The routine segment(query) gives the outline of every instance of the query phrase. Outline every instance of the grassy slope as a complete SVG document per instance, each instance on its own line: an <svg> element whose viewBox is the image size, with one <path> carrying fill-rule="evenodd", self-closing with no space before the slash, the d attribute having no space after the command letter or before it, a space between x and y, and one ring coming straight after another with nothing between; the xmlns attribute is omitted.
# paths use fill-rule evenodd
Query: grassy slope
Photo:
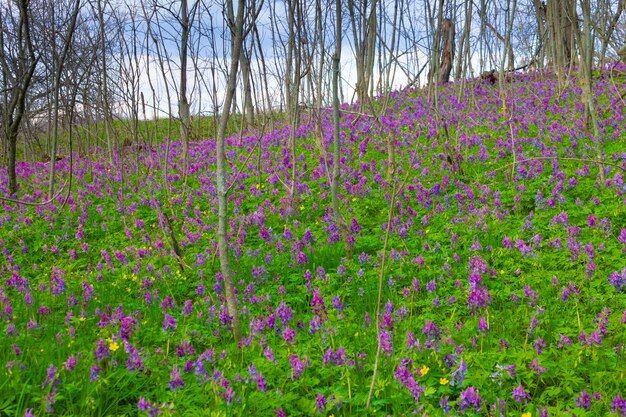
<svg viewBox="0 0 626 417"><path fill-rule="evenodd" d="M576 415L609 414L613 398L624 391L624 296L606 280L610 273L625 268L620 232L626 227L626 207L623 183L624 104L617 93L624 80L598 79L597 88L607 160L605 185L599 183L597 166L585 161L596 154L583 129L577 89L560 89L553 78L528 75L506 85L507 117L495 87L471 83L461 100L453 85L442 90L440 112L450 136L437 129L436 115L420 91L397 92L392 98L390 111L378 122L345 111L342 126L342 208L354 234L355 257L346 259L328 208L331 157L322 158L314 144L312 125L304 124L299 130L296 202L287 197L291 163L287 128L233 138L227 151L231 170L231 246L247 337L242 347L234 344L225 325L215 243L216 205L214 179L215 149L212 141L193 143L187 186L177 157L181 148L176 143L166 163L162 146L110 165L104 160L75 160L73 193L66 205L35 208L6 204L0 227L3 255L0 292L3 310L1 349L8 375L0 385L0 415L21 415L28 406L45 415L45 395L58 391L54 408L62 415L135 415L140 396L180 415L270 415L280 406L290 415L314 414L318 395L328 396L327 414L363 415L376 346L375 307L383 238L392 190L399 191L393 214L384 289L385 350L372 405L380 413L399 415L420 408L439 416L443 397L456 414L467 405L468 386L480 390L480 416L501 398L513 416L547 407L554 416L574 408L581 391L601 394ZM20 164L21 182L31 201L39 201L45 192L46 164ZM160 214L171 215L187 268L180 273ZM386 140L395 142L398 164L394 178L386 178ZM520 402L512 398L512 388L521 384L530 397ZM332 137L332 124L326 118L321 129L327 148ZM186 386L173 391L168 386L178 369ZM166 313L177 319L175 328L163 330ZM99 379L88 383L91 367L100 367ZM262 392L255 372L261 372L269 390ZM512 142L518 163L511 176ZM57 165L67 179L68 159ZM461 387L461 359L468 368ZM78 359L75 369L67 365L70 357ZM185 303L192 305L192 314L185 313ZM298 376L299 360L305 370Z"/></svg>

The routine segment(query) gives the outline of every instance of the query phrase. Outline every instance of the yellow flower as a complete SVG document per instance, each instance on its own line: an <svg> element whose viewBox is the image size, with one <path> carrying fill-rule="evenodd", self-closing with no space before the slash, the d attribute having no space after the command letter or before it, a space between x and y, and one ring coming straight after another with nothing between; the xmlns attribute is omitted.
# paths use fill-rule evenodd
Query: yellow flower
<svg viewBox="0 0 626 417"><path fill-rule="evenodd" d="M111 342L109 345L109 349L114 352L119 349L120 346L119 345L117 342Z"/></svg>
<svg viewBox="0 0 626 417"><path fill-rule="evenodd" d="M427 374L429 372L430 368L425 365L420 369L420 373L422 377L423 376Z"/></svg>
<svg viewBox="0 0 626 417"><path fill-rule="evenodd" d="M532 414L530 412L526 412L522 414L521 417L532 417Z"/></svg>
<svg viewBox="0 0 626 417"><path fill-rule="evenodd" d="M439 382L440 382L441 385L445 385L449 383L449 380L445 378L440 378Z"/></svg>
<svg viewBox="0 0 626 417"><path fill-rule="evenodd" d="M257 183L256 185L256 189L259 189L260 188L260 184Z"/></svg>

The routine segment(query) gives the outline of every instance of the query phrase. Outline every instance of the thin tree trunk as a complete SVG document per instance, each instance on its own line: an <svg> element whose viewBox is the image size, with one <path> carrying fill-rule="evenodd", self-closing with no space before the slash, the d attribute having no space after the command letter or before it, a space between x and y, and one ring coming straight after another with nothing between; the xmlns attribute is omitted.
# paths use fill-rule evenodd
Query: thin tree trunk
<svg viewBox="0 0 626 417"><path fill-rule="evenodd" d="M65 42L62 53L55 67L54 94L54 110L53 131L50 166L49 181L49 188L48 193L50 199L54 196L55 172L55 168L57 152L58 131L59 119L59 98L61 77L63 69L72 41L76 25L76 22L80 8L80 0L76 0L75 7L70 20L68 31L64 38L64 43Z"/></svg>
<svg viewBox="0 0 626 417"><path fill-rule="evenodd" d="M240 325L234 281L230 267L228 252L228 216L226 178L226 163L225 142L226 130L232 104L236 89L237 76L243 40L244 13L246 5L246 0L238 0L237 16L231 31L233 37L231 58L225 99L220 120L217 138L217 171L216 176L218 200L218 242L220 265L225 288L227 307L232 321L234 337L238 341L241 336ZM228 0L231 8L232 8L232 0Z"/></svg>
<svg viewBox="0 0 626 417"><path fill-rule="evenodd" d="M111 111L108 99L108 79L106 55L106 48L105 25L102 3L102 0L98 0L97 3L98 14L100 33L100 47L102 70L102 90L103 110L105 122L105 133L108 157L110 163L112 164L113 159L112 157L113 153L111 125Z"/></svg>
<svg viewBox="0 0 626 417"><path fill-rule="evenodd" d="M339 205L340 162L341 158L340 127L339 96L338 86L340 75L341 45L342 39L341 32L342 24L341 1L336 0L336 31L336 43L335 52L333 56L333 77L332 81L333 97L333 166L331 188L331 193L334 221L338 228L342 238L348 259L352 258L352 246L350 242L350 237L346 222L341 213Z"/></svg>
<svg viewBox="0 0 626 417"><path fill-rule="evenodd" d="M442 25L442 36L444 44L441 56L441 62L439 70L440 71L438 79L439 84L444 84L449 82L450 75L452 68L454 56L454 45L455 31L454 22L449 19L444 19Z"/></svg>
<svg viewBox="0 0 626 417"><path fill-rule="evenodd" d="M178 106L180 122L180 132L182 144L182 159L185 175L187 171L187 162L189 150L189 138L191 129L190 110L190 106L187 97L187 61L190 26L188 5L187 0L181 0L180 13L181 35L180 58L181 63L180 72L179 95L179 101Z"/></svg>

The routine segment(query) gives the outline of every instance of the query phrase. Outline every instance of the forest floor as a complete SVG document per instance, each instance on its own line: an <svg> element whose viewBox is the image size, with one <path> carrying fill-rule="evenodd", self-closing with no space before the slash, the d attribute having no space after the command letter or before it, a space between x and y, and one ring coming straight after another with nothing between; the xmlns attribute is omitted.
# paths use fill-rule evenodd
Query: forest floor
<svg viewBox="0 0 626 417"><path fill-rule="evenodd" d="M66 184L52 205L3 204L0 221L0 416L46 415L99 416L120 415L243 416L354 415L587 416L626 415L626 151L624 79L605 72L594 79L601 137L592 138L585 126L579 88L572 77L562 86L552 74L534 73L513 76L502 91L479 80L440 88L436 109L422 90L399 91L373 105L379 116L360 115L357 106L342 106L340 208L348 224L353 254L347 253L330 207L333 129L330 110L323 116L317 142L315 120L305 120L296 130L296 160L292 156L289 126L231 136L227 144L229 200L229 253L236 280L243 338L233 340L217 252L216 154L214 140L193 141L186 173L180 157L181 143L157 144L113 159L74 156L57 162L60 184ZM31 204L46 200L49 163L18 163L20 197ZM380 357L370 408L366 410L378 350ZM378 283L382 280L382 306L377 317ZM6 172L1 172L0 193L6 194ZM395 152L395 169L390 169L390 148ZM174 239L180 247L180 258L173 253Z"/></svg>

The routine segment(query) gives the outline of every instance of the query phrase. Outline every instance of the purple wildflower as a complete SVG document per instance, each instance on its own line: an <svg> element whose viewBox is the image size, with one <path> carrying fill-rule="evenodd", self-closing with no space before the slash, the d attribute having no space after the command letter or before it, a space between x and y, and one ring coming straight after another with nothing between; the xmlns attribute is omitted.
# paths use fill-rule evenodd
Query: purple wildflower
<svg viewBox="0 0 626 417"><path fill-rule="evenodd" d="M532 362L530 366L531 369L536 371L537 372L537 376L541 376L541 374L546 372L549 370L545 368L544 368L539 365L538 360L536 357Z"/></svg>
<svg viewBox="0 0 626 417"><path fill-rule="evenodd" d="M188 299L184 302L184 305L181 314L184 316L189 316L192 312L193 307L193 303L192 300Z"/></svg>
<svg viewBox="0 0 626 417"><path fill-rule="evenodd" d="M609 283L615 287L619 292L626 292L626 267L620 272L615 271L610 274L608 278Z"/></svg>
<svg viewBox="0 0 626 417"><path fill-rule="evenodd" d="M325 412L327 404L327 399L323 395L318 393L317 396L316 403L316 407L319 414L323 414Z"/></svg>
<svg viewBox="0 0 626 417"><path fill-rule="evenodd" d="M278 307L277 306L276 312L278 316L281 320L283 326L286 326L289 321L293 318L293 310L283 301L281 301L281 302Z"/></svg>
<svg viewBox="0 0 626 417"><path fill-rule="evenodd" d="M587 391L585 389L584 391L580 393L576 399L576 403L577 407L587 410L591 409L591 398Z"/></svg>
<svg viewBox="0 0 626 417"><path fill-rule="evenodd" d="M459 407L463 413L469 407L473 407L478 413L480 410L480 402L481 402L479 390L470 385L466 390L462 391L459 397L460 403Z"/></svg>
<svg viewBox="0 0 626 417"><path fill-rule="evenodd" d="M292 367L292 378L293 380L297 380L300 376L302 373L304 369L304 364L300 359L298 355L294 353L290 355L290 363Z"/></svg>
<svg viewBox="0 0 626 417"><path fill-rule="evenodd" d="M527 401L530 397L530 396L524 389L521 383L518 386L512 390L512 399L519 403Z"/></svg>
<svg viewBox="0 0 626 417"><path fill-rule="evenodd" d="M73 371L76 366L77 362L75 357L72 353L72 355L70 355L66 362L64 364L64 368L69 371Z"/></svg>
<svg viewBox="0 0 626 417"><path fill-rule="evenodd" d="M393 347L391 334L384 330L381 330L380 335L380 342L382 351L389 357L393 356L392 355Z"/></svg>
<svg viewBox="0 0 626 417"><path fill-rule="evenodd" d="M296 337L296 333L292 328L288 327L282 332L282 336L285 341L288 345L292 345L294 343L295 335Z"/></svg>
<svg viewBox="0 0 626 417"><path fill-rule="evenodd" d="M464 381L467 370L467 366L463 359L461 358L459 365L459 366L456 370L452 372L451 377L450 385L454 387L457 383L459 386L463 386L463 381Z"/></svg>
<svg viewBox="0 0 626 417"><path fill-rule="evenodd" d="M611 409L612 413L619 413L620 417L626 417L626 399L621 398L621 393L618 393L616 397L613 399Z"/></svg>
<svg viewBox="0 0 626 417"><path fill-rule="evenodd" d="M481 316L480 320L479 321L478 328L479 332L484 333L488 332L489 331L489 327L487 322L484 316Z"/></svg>
<svg viewBox="0 0 626 417"><path fill-rule="evenodd" d="M95 365L90 368L90 382L92 382L96 381L99 377L100 371L101 373L101 369L99 366Z"/></svg>
<svg viewBox="0 0 626 417"><path fill-rule="evenodd" d="M170 380L168 383L168 385L171 391L176 391L177 388L182 388L186 385L182 379L177 365L174 365L170 374Z"/></svg>
<svg viewBox="0 0 626 417"><path fill-rule="evenodd" d="M165 314L163 324L163 330L165 331L170 330L175 331L176 327L176 319L172 316L166 313Z"/></svg>

